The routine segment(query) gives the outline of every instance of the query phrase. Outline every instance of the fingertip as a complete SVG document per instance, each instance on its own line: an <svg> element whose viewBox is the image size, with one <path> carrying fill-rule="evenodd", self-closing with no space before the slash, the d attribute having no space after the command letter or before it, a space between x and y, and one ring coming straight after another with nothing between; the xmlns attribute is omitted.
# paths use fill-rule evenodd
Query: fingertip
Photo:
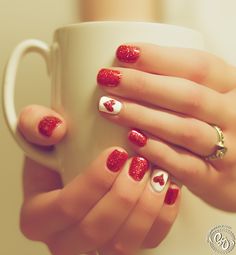
<svg viewBox="0 0 236 255"><path fill-rule="evenodd" d="M53 145L59 142L64 136L66 132L66 124L63 118L57 113L51 109L41 106L35 105L31 105L24 108L21 112L19 117L18 126L19 130L25 138L28 141L38 145L47 146Z"/></svg>

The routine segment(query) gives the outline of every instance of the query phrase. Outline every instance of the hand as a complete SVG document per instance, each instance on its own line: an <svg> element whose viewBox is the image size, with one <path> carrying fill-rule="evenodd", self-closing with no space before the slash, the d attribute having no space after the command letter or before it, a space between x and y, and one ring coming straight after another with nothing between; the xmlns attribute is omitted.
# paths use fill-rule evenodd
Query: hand
<svg viewBox="0 0 236 255"><path fill-rule="evenodd" d="M121 125L142 130L134 135L135 130L129 134L135 151L163 169L165 169L189 188L194 193L208 203L218 208L229 211L236 211L236 120L236 68L226 63L222 60L211 54L197 50L166 47L147 44L137 44L133 46L122 46L118 48L117 53L118 67L113 70L104 69L99 72L97 79L102 88L114 99L120 101L122 105L121 109L116 107L117 103L113 100L113 106L115 115L111 115L101 100L99 109L107 113L101 114L106 118ZM215 160L205 160L206 157L216 152L216 145L219 139L216 129L211 125L217 125L222 130L228 150L224 158ZM141 140L146 142L140 144Z"/></svg>
<svg viewBox="0 0 236 255"><path fill-rule="evenodd" d="M63 188L59 174L27 158L25 159L24 174L24 200L21 212L21 228L26 237L46 243L53 255L75 255L99 250L99 254L109 255L124 254L134 254L140 247L147 248L156 247L166 236L176 217L178 210L180 198L180 193L177 197L179 189L176 185L167 181L161 192L156 192L153 188L160 188L160 186L150 185L147 159L138 157L128 159L127 153L122 148L109 148L100 154L84 171ZM19 129L27 140L36 144L51 146L59 142L66 133L66 124L62 117L53 111L40 106L29 106L22 111L19 121ZM155 176L160 171L154 171Z"/></svg>

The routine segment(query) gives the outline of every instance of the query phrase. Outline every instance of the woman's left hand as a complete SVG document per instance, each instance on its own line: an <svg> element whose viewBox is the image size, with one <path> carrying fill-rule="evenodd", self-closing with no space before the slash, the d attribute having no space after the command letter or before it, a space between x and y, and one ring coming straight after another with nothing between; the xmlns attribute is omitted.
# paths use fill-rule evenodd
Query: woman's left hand
<svg viewBox="0 0 236 255"><path fill-rule="evenodd" d="M110 98L103 97L98 105L103 116L112 121L131 128L128 136L135 151L148 159L153 163L166 170L190 189L195 194L213 206L228 211L236 211L236 191L235 187L236 181L236 68L213 55L199 50L165 47L147 44L136 44L135 46L125 45L119 47L116 52L119 68L105 69L100 70L97 77L98 82ZM218 155L216 159L211 159Z"/></svg>

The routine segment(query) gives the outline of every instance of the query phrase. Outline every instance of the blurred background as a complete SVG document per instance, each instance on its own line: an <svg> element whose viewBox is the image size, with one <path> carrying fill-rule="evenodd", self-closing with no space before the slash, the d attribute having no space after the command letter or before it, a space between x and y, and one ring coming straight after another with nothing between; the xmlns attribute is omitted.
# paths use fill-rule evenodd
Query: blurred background
<svg viewBox="0 0 236 255"><path fill-rule="evenodd" d="M39 1L21 0L0 0L0 80L2 80L4 67L10 53L16 44L27 38L35 38L43 40L49 44L52 40L53 31L59 26L80 21L79 1L73 0L43 0ZM233 5L236 0L228 0L226 5L226 1L218 0L157 0L155 10L157 19L162 22L186 26L198 30L204 34L207 48L223 57L232 64L236 64L236 49L229 52L229 47L234 48L236 44L236 34L232 32L236 23ZM22 200L22 164L23 154L10 136L4 123L2 110L0 110L0 233L0 254L8 255L19 254L29 255L33 254L50 255L44 245L26 240L19 230L19 212ZM236 215L222 212L211 208L183 188L183 201L180 214L176 223L167 239L159 247L160 254L164 255L175 254L187 255L208 254L212 253L206 241L208 232L215 226L223 224L231 226L236 235ZM16 102L18 111L25 105L33 103L49 105L50 83L46 75L44 63L37 55L31 54L23 60L18 73L16 95ZM153 255L157 252L149 252ZM236 250L231 254L236 254Z"/></svg>

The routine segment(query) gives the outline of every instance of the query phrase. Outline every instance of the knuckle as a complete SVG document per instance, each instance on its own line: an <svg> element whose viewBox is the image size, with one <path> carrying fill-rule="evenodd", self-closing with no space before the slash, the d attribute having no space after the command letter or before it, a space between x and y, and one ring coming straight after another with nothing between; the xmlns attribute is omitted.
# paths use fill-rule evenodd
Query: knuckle
<svg viewBox="0 0 236 255"><path fill-rule="evenodd" d="M194 124L196 123L191 123L193 121L189 121L191 122L186 124L185 124L183 128L181 128L181 133L179 135L180 142L183 146L190 147L195 147L195 146L199 141L199 135L200 131L198 125Z"/></svg>
<svg viewBox="0 0 236 255"><path fill-rule="evenodd" d="M114 181L113 176L109 175L104 175L99 172L97 173L92 175L91 178L89 178L90 185L95 189L98 191L96 192L102 193L106 192L111 188L113 181Z"/></svg>
<svg viewBox="0 0 236 255"><path fill-rule="evenodd" d="M102 245L103 243L103 241L101 239L101 233L100 231L96 231L95 228L91 228L90 225L84 224L80 226L80 234L83 238L83 240L86 240L86 244L87 242L89 246L94 248Z"/></svg>
<svg viewBox="0 0 236 255"><path fill-rule="evenodd" d="M201 53L197 51L197 52L194 53L193 60L191 64L191 67L188 79L198 83L201 84L206 80L210 71L209 68L210 70L209 58L203 53Z"/></svg>
<svg viewBox="0 0 236 255"><path fill-rule="evenodd" d="M147 222L151 221L157 217L158 213L157 214L157 209L155 205L155 204L150 203L149 201L145 199L145 201L140 201L139 204L140 202L139 210L141 211L141 215L144 215L145 219L147 219ZM144 229L139 228L140 232L142 232ZM145 229L145 226L141 225L140 226L140 227L144 227Z"/></svg>
<svg viewBox="0 0 236 255"><path fill-rule="evenodd" d="M130 208L136 201L136 197L135 192L128 192L120 185L115 187L114 186L113 194L114 192L114 197L115 197L119 204L125 207Z"/></svg>
<svg viewBox="0 0 236 255"><path fill-rule="evenodd" d="M174 210L170 210L168 213L168 218L167 216L163 216L160 220L161 221L161 225L166 229L170 229L170 228L172 225L175 219L176 215L176 211Z"/></svg>
<svg viewBox="0 0 236 255"><path fill-rule="evenodd" d="M73 223L71 222L76 222L78 219L78 212L77 208L79 206L75 204L77 203L73 203L69 202L72 200L68 199L68 196L66 192L62 191L58 196L57 201L56 199L55 205L57 208L58 213L59 213L64 220Z"/></svg>
<svg viewBox="0 0 236 255"><path fill-rule="evenodd" d="M110 254L121 255L130 255L128 251L120 242L115 242L117 243L113 243L110 251L112 253Z"/></svg>
<svg viewBox="0 0 236 255"><path fill-rule="evenodd" d="M188 92L188 94L185 99L184 106L185 104L185 109L187 109L187 113L188 113L191 115L197 115L202 110L204 103L204 95L201 89L197 87L193 86L195 87L190 88Z"/></svg>
<svg viewBox="0 0 236 255"><path fill-rule="evenodd" d="M133 74L135 78L134 77L133 83L134 87L133 87L135 91L134 91L137 97L142 98L143 98L143 95L147 94L147 89L145 89L149 86L147 77L146 76L143 72L132 71L134 72Z"/></svg>

